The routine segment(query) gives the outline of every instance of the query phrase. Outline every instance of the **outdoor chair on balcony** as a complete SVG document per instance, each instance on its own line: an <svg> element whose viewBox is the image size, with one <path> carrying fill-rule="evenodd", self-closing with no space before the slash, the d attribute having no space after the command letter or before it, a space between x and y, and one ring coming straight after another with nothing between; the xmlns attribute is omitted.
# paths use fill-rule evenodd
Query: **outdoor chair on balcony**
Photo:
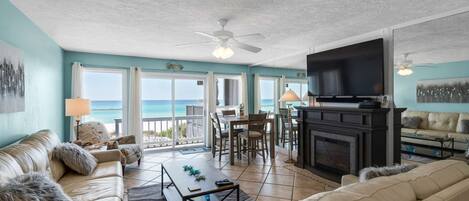
<svg viewBox="0 0 469 201"><path fill-rule="evenodd" d="M121 162L124 168L125 164L131 164L137 161L140 167L140 162L143 155L143 151L141 147L137 144L134 135L125 136L112 139L103 123L97 122L87 122L80 125L76 143L82 146L96 145L100 145L107 146L107 149L116 149L120 150L123 156Z"/></svg>

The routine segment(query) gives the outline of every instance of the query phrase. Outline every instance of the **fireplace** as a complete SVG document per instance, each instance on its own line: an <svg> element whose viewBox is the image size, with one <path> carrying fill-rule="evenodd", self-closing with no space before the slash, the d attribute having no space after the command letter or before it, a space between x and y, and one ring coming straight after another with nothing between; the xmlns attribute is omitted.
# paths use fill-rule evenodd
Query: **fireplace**
<svg viewBox="0 0 469 201"><path fill-rule="evenodd" d="M311 144L312 146L311 152L311 157L312 165L316 168L324 169L341 175L346 174L357 174L357 141L355 137L313 130L311 130L312 140Z"/></svg>
<svg viewBox="0 0 469 201"><path fill-rule="evenodd" d="M298 111L298 154L296 166L310 171L320 176L340 183L341 176L348 174L353 174L357 175L360 170L367 167L376 166L384 166L393 160L393 163L400 163L400 148L401 112L406 109L400 108L391 109L385 108L371 109L330 107L297 107ZM394 122L392 131L387 136L388 130L388 112L394 112ZM391 136L394 143L391 147L387 140ZM388 158L391 150L393 158Z"/></svg>

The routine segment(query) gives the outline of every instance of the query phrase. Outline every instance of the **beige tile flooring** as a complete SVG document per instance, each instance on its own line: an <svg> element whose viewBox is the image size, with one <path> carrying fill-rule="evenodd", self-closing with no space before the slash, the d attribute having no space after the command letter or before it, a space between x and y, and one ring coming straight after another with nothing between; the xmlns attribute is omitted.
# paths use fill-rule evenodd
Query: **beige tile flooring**
<svg viewBox="0 0 469 201"><path fill-rule="evenodd" d="M139 168L135 163L126 167L124 176L125 190L133 187L142 186L160 183L161 175L161 163L172 160L188 160L199 159L206 160L217 168L223 173L234 180L238 180L243 191L249 194L254 198L262 201L267 200L272 201L299 200L320 192L330 190L337 188L339 184L324 179L304 170L295 167L289 164L284 163L287 157L282 154L277 154L276 159L268 160L264 163L261 157L257 157L249 166L246 161L237 160L234 166L228 165L228 156L224 155L221 161L218 161L218 157L212 160L212 154L207 152L195 154L183 155L176 151L171 152L147 153L146 154Z"/></svg>

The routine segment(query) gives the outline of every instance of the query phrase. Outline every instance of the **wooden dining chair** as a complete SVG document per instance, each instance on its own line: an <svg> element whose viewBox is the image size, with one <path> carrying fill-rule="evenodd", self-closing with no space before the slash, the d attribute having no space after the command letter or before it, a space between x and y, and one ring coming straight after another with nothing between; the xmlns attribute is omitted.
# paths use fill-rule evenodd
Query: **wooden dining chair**
<svg viewBox="0 0 469 201"><path fill-rule="evenodd" d="M265 129L266 135L264 135L264 142L265 142L269 141L267 139L267 134L268 132L270 137L271 136L270 133L272 128L267 124L265 124ZM271 114L271 112L269 111L260 110L259 109L258 114L266 114L266 118L269 118ZM268 144L265 144L266 150L267 155L269 155L269 149L267 145Z"/></svg>
<svg viewBox="0 0 469 201"><path fill-rule="evenodd" d="M297 124L295 124L293 123L291 118L289 118L289 109L287 108L279 108L279 113L281 124L281 135L280 140L282 144L283 147L285 147L285 143L287 142L287 136L288 138L288 140L293 140L293 144L297 144L294 142L296 142L298 130Z"/></svg>
<svg viewBox="0 0 469 201"><path fill-rule="evenodd" d="M229 154L229 152L224 152L226 153L222 152L225 151L230 150L226 148L226 146L229 136L229 134L227 130L222 130L219 119L218 114L215 112L210 114L213 130L212 138L213 148L212 153L213 157L215 157L217 150L219 153L219 161L221 161L221 156L227 154ZM236 145L238 154L239 155L240 146L238 133L233 133L234 137L236 141ZM219 140L218 150L217 149L217 140Z"/></svg>
<svg viewBox="0 0 469 201"><path fill-rule="evenodd" d="M249 114L249 118L247 131L241 132L239 135L241 139L243 139L247 140L247 151L248 165L250 164L251 156L251 154L254 158L258 153L259 150L257 148L259 144L260 141L261 143L261 151L264 163L265 163L265 152L266 141L264 141L265 131L265 127L267 114L263 113L265 114Z"/></svg>

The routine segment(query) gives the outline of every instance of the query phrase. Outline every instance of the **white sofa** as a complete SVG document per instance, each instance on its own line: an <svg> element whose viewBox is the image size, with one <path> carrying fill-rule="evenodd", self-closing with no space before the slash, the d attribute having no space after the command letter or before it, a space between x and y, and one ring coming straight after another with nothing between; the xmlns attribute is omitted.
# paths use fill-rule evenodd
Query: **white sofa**
<svg viewBox="0 0 469 201"><path fill-rule="evenodd" d="M400 133L408 133L426 135L431 136L444 137L446 136L454 138L455 144L455 149L460 150L465 150L468 148L469 138L469 133L462 133L461 120L469 120L469 113L436 112L414 111L404 111L402 114L402 118L409 117L420 117L422 121L417 129L409 128L402 128ZM441 146L437 143L434 143L430 141L426 141L414 139L411 139L403 137L401 140L405 142L410 142L429 145L434 146Z"/></svg>
<svg viewBox="0 0 469 201"><path fill-rule="evenodd" d="M335 190L316 194L303 200L307 201L416 201L420 200L427 201L465 201L469 200L469 167L465 162L452 160L442 160L420 166L408 172L392 176L375 178L362 183L354 183L343 186Z"/></svg>
<svg viewBox="0 0 469 201"><path fill-rule="evenodd" d="M20 143L11 145L4 148L0 149L0 182L4 182L11 178L30 172L42 172L46 173L62 187L65 193L69 195L73 200L82 201L94 200L103 201L119 201L123 200L124 190L121 161L121 154L119 150L101 151L92 153L98 160L98 166L90 176L84 176L70 170L59 160L51 159L51 153L55 146L61 143L57 135L47 130L42 130L23 139Z"/></svg>

